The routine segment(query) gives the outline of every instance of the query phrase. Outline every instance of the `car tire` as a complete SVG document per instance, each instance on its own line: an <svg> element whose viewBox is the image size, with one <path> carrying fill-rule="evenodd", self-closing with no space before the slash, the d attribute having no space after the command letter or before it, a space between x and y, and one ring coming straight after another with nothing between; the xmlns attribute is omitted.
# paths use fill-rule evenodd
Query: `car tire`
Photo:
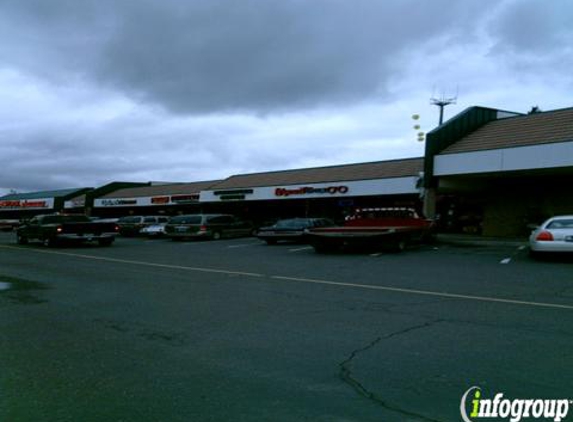
<svg viewBox="0 0 573 422"><path fill-rule="evenodd" d="M404 251L405 250L407 245L407 241L404 239L400 239L396 241L396 242L393 249L394 251L399 253Z"/></svg>
<svg viewBox="0 0 573 422"><path fill-rule="evenodd" d="M277 240L272 239L268 239L264 241L269 245L275 245L277 244Z"/></svg>
<svg viewBox="0 0 573 422"><path fill-rule="evenodd" d="M21 245L25 245L28 244L28 240L27 237L23 236L19 234L17 234L17 243Z"/></svg>
<svg viewBox="0 0 573 422"><path fill-rule="evenodd" d="M47 247L55 247L56 245L56 240L53 238L47 238L43 239L43 245Z"/></svg>
<svg viewBox="0 0 573 422"><path fill-rule="evenodd" d="M106 247L111 246L114 241L113 239L101 239L97 241L100 246Z"/></svg>

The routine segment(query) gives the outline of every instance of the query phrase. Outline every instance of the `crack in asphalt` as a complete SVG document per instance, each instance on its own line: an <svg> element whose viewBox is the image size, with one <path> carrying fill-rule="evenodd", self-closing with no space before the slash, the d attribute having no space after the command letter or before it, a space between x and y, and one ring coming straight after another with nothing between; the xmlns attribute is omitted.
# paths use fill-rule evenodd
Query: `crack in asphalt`
<svg viewBox="0 0 573 422"><path fill-rule="evenodd" d="M339 375L342 381L351 386L357 393L383 407L388 410L407 416L414 417L420 420L430 422L442 422L398 407L390 404L365 387L360 381L353 376L351 369L351 365L355 358L359 355L373 348L382 341L386 340L418 330L427 328L444 321L441 318L422 324L410 327L394 332L382 337L377 338L367 345L361 348L352 351L348 358L339 363Z"/></svg>

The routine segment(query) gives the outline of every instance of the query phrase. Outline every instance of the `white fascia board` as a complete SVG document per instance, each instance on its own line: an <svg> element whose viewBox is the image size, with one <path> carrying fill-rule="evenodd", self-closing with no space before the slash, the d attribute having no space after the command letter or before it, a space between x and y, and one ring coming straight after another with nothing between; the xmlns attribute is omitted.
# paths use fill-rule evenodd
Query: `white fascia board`
<svg viewBox="0 0 573 422"><path fill-rule="evenodd" d="M462 153L438 155L434 157L434 176L440 176L497 172L542 169L564 167L573 167L573 141L538 145Z"/></svg>
<svg viewBox="0 0 573 422"><path fill-rule="evenodd" d="M248 188L253 190L253 193L245 194L244 201L271 200L306 199L327 198L338 197L338 198L362 196L392 195L401 194L415 194L420 193L416 187L417 176L404 177L356 181L348 181L321 183L313 183L294 185L288 185ZM215 190L207 190L201 192L199 202L222 202L220 195L215 195ZM310 190L304 193L295 193L299 190L310 187ZM232 193L233 189L226 189L225 192ZM311 190L324 190L316 193ZM288 194L283 194L285 189ZM235 189L238 191L246 189Z"/></svg>

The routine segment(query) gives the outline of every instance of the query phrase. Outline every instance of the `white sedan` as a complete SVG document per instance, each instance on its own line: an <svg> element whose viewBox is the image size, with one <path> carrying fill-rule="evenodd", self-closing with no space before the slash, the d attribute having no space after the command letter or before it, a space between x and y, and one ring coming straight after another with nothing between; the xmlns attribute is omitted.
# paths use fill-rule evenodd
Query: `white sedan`
<svg viewBox="0 0 573 422"><path fill-rule="evenodd" d="M564 216L556 216L547 220L531 233L529 240L530 250L532 254L536 254L544 252L573 252L573 215L566 215Z"/></svg>
<svg viewBox="0 0 573 422"><path fill-rule="evenodd" d="M142 228L139 233L146 236L151 237L161 237L165 235L165 229L166 223L160 223L151 225Z"/></svg>

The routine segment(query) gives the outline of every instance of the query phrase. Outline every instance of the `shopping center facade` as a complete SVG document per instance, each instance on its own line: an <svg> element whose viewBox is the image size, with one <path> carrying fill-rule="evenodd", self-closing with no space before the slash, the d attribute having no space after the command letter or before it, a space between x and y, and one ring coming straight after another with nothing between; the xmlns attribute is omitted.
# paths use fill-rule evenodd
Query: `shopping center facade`
<svg viewBox="0 0 573 422"><path fill-rule="evenodd" d="M201 212L219 212L232 213L259 223L278 218L301 216L324 216L340 219L357 207L412 207L437 220L442 230L483 234L489 236L521 236L527 234L528 227L551 215L568 213L573 214L573 194L570 189L573 178L573 108L527 114L523 114L481 107L470 107L427 134L425 156L405 159L302 169L233 175L225 179L184 183L135 183L113 182L97 188L80 188L0 196L0 218L25 218L38 213L61 212L80 212L99 217L117 217L125 215L170 215Z"/></svg>

